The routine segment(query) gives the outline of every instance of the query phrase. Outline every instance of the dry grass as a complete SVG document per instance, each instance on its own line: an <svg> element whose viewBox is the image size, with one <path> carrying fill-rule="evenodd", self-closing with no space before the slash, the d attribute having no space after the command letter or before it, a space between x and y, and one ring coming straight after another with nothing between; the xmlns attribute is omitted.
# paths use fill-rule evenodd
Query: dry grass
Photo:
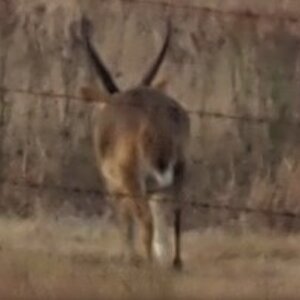
<svg viewBox="0 0 300 300"><path fill-rule="evenodd" d="M0 299L142 299L147 298L166 299L298 299L299 292L300 258L300 236L285 236L273 233L258 233L231 234L215 230L207 230L201 233L187 232L184 237L184 250L186 265L183 274L175 274L170 270L130 267L120 263L116 260L120 247L115 229L96 220L86 220L74 218L66 218L56 221L47 219L22 221L14 219L0 219Z"/></svg>

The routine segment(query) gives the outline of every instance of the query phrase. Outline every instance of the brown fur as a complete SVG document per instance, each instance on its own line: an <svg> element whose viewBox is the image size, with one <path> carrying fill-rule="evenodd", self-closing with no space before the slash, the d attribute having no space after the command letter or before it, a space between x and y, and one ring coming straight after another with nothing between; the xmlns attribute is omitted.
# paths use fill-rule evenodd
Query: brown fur
<svg viewBox="0 0 300 300"><path fill-rule="evenodd" d="M181 207L180 202L182 197L187 159L187 150L190 132L190 123L187 113L176 101L156 89L141 86L125 92L117 92L107 96L94 88L82 88L82 97L87 101L110 103L95 112L95 120L93 136L95 154L97 159L97 165L104 179L108 191L111 195L118 215L123 238L129 255L133 255L133 236L132 227L135 222L140 229L141 237L147 259L152 261L153 219L149 205L149 201L154 194L170 198L174 211L175 245L174 266L180 267L181 263L180 244L180 217ZM175 176L165 187L156 177L156 173L163 176L168 169ZM110 85L113 80L109 77ZM92 46L88 40L90 49ZM165 86L165 82L159 86Z"/></svg>

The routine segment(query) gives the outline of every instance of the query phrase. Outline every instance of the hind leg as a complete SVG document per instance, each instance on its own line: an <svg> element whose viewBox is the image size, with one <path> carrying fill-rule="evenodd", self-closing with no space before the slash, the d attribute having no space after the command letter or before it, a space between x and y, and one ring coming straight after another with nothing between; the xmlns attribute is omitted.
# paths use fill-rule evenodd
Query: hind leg
<svg viewBox="0 0 300 300"><path fill-rule="evenodd" d="M118 205L117 210L118 223L119 227L119 231L121 236L122 246L122 250L123 256L126 261L131 261L135 259L136 255L135 249L134 246L134 222L131 210L127 205L126 201L123 201L126 199L122 199Z"/></svg>
<svg viewBox="0 0 300 300"><path fill-rule="evenodd" d="M137 202L134 208L136 221L139 227L140 239L141 242L143 247L144 254L148 262L152 262L152 258L153 230L153 224L152 217L149 205L147 201L141 198L138 204Z"/></svg>
<svg viewBox="0 0 300 300"><path fill-rule="evenodd" d="M132 229L134 220L136 225L138 225L141 240L147 260L152 261L152 251L153 229L152 216L145 192L144 184L138 167L137 156L130 152L128 156L123 153L118 164L113 167L110 166L108 174L109 174L107 182L111 185L113 184L115 192L119 195L116 203L123 241L127 250L132 254L133 242L133 236ZM109 172L113 172L110 175Z"/></svg>
<svg viewBox="0 0 300 300"><path fill-rule="evenodd" d="M150 202L150 206L154 224L154 235L153 248L156 258L160 264L165 264L169 262L171 255L171 245L170 238L168 230L167 217L167 209L168 205L167 201L163 201L167 199L165 199L159 195L151 196Z"/></svg>
<svg viewBox="0 0 300 300"><path fill-rule="evenodd" d="M134 225L137 225L139 232L139 240L141 243L143 252L143 256L145 256L148 261L152 261L152 250L153 232L153 228L152 217L148 202L143 199L143 197L132 197L128 196L123 198L118 205L118 215L119 225L123 243L125 256L128 260L135 261L138 257L134 247L135 230Z"/></svg>
<svg viewBox="0 0 300 300"><path fill-rule="evenodd" d="M174 210L174 231L175 251L174 255L173 264L174 269L179 270L181 270L183 264L181 254L181 209L180 207L176 207Z"/></svg>
<svg viewBox="0 0 300 300"><path fill-rule="evenodd" d="M186 166L183 159L177 163L175 167L175 181L173 193L173 214L174 218L173 219L174 241L174 250L173 267L177 270L181 270L183 265L181 250L181 245L182 223L181 225L182 219L182 211L183 207L182 203L184 199L186 192L185 186L186 182Z"/></svg>

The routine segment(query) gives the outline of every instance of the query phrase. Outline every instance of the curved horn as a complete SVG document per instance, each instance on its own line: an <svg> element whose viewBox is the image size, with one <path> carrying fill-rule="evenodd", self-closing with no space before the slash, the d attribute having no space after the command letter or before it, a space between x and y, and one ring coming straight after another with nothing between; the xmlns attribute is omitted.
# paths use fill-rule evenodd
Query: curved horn
<svg viewBox="0 0 300 300"><path fill-rule="evenodd" d="M171 34L171 23L172 22L168 21L167 28L167 34L162 48L157 57L153 63L151 67L148 71L144 76L141 82L141 85L147 86L151 85L152 82L159 69L160 66L164 58L169 45L170 38Z"/></svg>
<svg viewBox="0 0 300 300"><path fill-rule="evenodd" d="M90 40L91 23L90 22L87 18L83 17L82 16L81 27L81 31L87 52L90 59L93 65L95 66L96 72L100 78L108 92L111 94L118 92L119 92L119 89L114 82L111 75L108 70L105 66L101 58L97 53Z"/></svg>

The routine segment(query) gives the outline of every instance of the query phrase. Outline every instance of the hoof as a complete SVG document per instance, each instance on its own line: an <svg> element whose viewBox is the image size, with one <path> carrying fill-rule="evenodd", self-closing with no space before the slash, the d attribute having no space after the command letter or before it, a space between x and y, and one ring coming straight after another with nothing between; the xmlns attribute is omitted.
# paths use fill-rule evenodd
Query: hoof
<svg viewBox="0 0 300 300"><path fill-rule="evenodd" d="M181 259L175 259L173 262L173 269L176 271L181 271L183 267L183 264Z"/></svg>

